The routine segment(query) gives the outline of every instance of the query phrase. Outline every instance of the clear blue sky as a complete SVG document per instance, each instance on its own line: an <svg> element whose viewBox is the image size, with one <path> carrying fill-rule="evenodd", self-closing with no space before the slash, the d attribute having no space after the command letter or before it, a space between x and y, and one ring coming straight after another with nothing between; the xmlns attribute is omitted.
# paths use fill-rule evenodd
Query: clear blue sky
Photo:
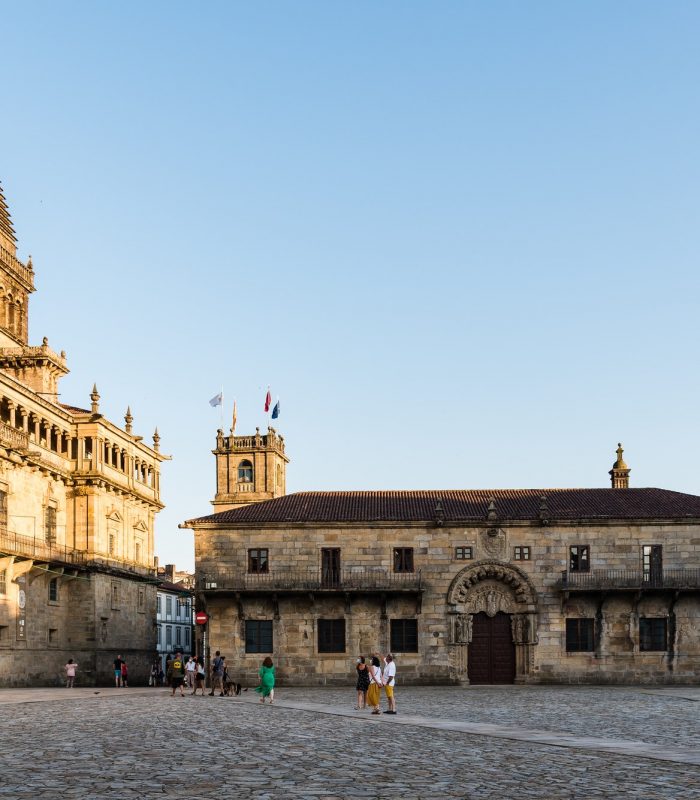
<svg viewBox="0 0 700 800"><path fill-rule="evenodd" d="M267 384L283 403L278 428L289 444L288 490L606 486L617 442L624 442L633 484L699 492L698 337L700 4L693 2L183 3L9 3L0 4L3 73L0 175L24 256L33 254L38 290L31 300L30 338L67 351L72 373L62 382L63 402L85 404L96 380L106 414L119 421L130 403L136 432L148 436L158 424L164 452L174 455L163 471L164 510L158 521L160 559L192 567L192 536L176 524L209 511L214 489L213 445L220 415L207 402L224 384L227 429L235 394L241 435L267 423L261 407Z"/></svg>

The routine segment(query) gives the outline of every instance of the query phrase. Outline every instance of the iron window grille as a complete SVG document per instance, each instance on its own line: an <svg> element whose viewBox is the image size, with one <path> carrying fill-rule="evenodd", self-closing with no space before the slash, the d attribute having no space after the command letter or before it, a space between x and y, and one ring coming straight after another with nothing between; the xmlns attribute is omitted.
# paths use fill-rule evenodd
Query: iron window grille
<svg viewBox="0 0 700 800"><path fill-rule="evenodd" d="M418 652L417 620L413 619L392 619L390 622L390 644L392 652Z"/></svg>
<svg viewBox="0 0 700 800"><path fill-rule="evenodd" d="M639 647L640 651L667 651L667 618L640 618L639 623Z"/></svg>
<svg viewBox="0 0 700 800"><path fill-rule="evenodd" d="M245 620L245 653L273 653L273 620Z"/></svg>
<svg viewBox="0 0 700 800"><path fill-rule="evenodd" d="M589 652L594 651L594 618L571 618L566 620L566 652Z"/></svg>
<svg viewBox="0 0 700 800"><path fill-rule="evenodd" d="M318 653L326 653L345 652L345 619L336 619L330 620L318 619Z"/></svg>

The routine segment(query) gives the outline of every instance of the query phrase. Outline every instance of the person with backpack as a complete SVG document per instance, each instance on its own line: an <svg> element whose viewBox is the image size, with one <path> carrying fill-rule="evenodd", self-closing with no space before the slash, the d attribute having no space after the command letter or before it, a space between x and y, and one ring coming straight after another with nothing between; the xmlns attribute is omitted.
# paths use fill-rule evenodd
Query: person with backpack
<svg viewBox="0 0 700 800"><path fill-rule="evenodd" d="M184 697L183 687L185 675L185 667L182 655L178 650L170 663L168 675L168 679L172 688L172 696L175 696L175 690L179 687L181 696Z"/></svg>
<svg viewBox="0 0 700 800"><path fill-rule="evenodd" d="M218 686L221 698L224 696L223 687L223 680L225 665L225 659L221 656L220 651L217 650L212 665L211 691L210 691L209 696L214 696Z"/></svg>

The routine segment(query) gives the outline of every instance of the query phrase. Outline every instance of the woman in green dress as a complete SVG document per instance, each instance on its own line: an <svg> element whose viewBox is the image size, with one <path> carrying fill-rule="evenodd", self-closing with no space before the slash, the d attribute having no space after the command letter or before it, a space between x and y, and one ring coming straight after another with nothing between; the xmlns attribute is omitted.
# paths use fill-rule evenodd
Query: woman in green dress
<svg viewBox="0 0 700 800"><path fill-rule="evenodd" d="M259 672L260 680L260 685L254 689L261 695L260 700L261 704L265 702L265 698L269 696L271 705L274 700L275 670L272 659L268 656L264 660Z"/></svg>

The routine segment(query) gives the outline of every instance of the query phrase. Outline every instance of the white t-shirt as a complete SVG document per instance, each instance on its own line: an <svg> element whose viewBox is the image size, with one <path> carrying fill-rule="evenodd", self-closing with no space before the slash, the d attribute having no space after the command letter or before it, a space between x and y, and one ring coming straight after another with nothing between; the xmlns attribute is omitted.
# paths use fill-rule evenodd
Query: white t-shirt
<svg viewBox="0 0 700 800"><path fill-rule="evenodd" d="M370 666L370 674L374 682L381 685L381 669L378 667Z"/></svg>
<svg viewBox="0 0 700 800"><path fill-rule="evenodd" d="M384 684L392 686L395 685L396 667L395 662L391 661L391 662L386 663L383 674L383 678ZM391 683L389 678L395 678Z"/></svg>

